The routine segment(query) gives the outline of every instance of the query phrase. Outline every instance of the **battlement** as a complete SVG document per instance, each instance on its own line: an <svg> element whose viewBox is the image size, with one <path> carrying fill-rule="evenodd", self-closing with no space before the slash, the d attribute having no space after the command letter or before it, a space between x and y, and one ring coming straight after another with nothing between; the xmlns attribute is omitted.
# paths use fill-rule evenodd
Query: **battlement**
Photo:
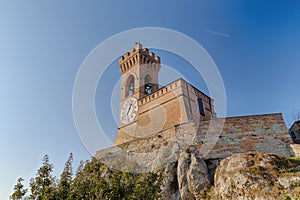
<svg viewBox="0 0 300 200"><path fill-rule="evenodd" d="M148 64L151 65L156 65L154 66L160 65L161 61L160 62L160 57L155 55L155 53L149 51L149 49L141 47L143 45L137 42L136 45L136 47L131 49L130 52L126 52L124 55L119 58L119 64L121 73L123 73L135 66L138 65Z"/></svg>
<svg viewBox="0 0 300 200"><path fill-rule="evenodd" d="M181 78L178 79L170 83L146 96L138 100L138 102L139 106L144 105L144 104L161 97L162 96L171 92L173 92L179 88L181 87L181 88L185 89L189 86L193 88L193 92L196 96L200 98L204 101L206 102L210 102L210 104L212 104L214 100L209 97L209 96L205 94L189 83L183 79ZM212 110L214 109L209 109Z"/></svg>
<svg viewBox="0 0 300 200"><path fill-rule="evenodd" d="M139 106L140 106L144 104L160 97L175 90L179 87L181 86L183 79L179 79L159 89L144 97L138 100L138 102Z"/></svg>

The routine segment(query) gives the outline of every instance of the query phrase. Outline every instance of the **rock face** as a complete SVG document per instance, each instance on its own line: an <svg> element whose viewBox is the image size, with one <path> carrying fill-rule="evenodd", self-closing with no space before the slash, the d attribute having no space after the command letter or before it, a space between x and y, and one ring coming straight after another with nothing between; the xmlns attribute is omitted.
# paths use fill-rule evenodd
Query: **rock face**
<svg viewBox="0 0 300 200"><path fill-rule="evenodd" d="M167 148L163 157L165 159L163 167L153 171L162 175L162 180L160 185L161 189L161 197L165 200L186 200L215 199L221 200L230 199L252 200L279 199L296 199L300 197L300 160L295 158L291 159L273 154L269 154L250 152L235 154L222 160L211 159L207 160L203 159L200 152L195 146L191 146L182 151L180 146L173 145L172 148ZM157 156L153 161L162 159L161 154L156 154ZM169 156L179 151L182 152L177 156Z"/></svg>
<svg viewBox="0 0 300 200"><path fill-rule="evenodd" d="M227 199L278 199L286 197L296 197L300 196L298 185L300 185L300 173L297 167L300 163L295 162L275 155L289 156L293 155L286 138L287 133L283 126L277 123L279 115L263 116L236 118L227 119L223 131L215 145L213 145L208 154L202 153L208 145L211 138L209 134L202 132L208 128L202 127L196 135L193 131L195 127L190 123L176 127L165 132L145 139L140 139L97 152L96 158L100 160L110 167L119 170L140 173L149 172L162 173L163 177L161 184L161 191L162 199L169 200ZM262 120L265 126L251 125L244 127L241 125L253 120L259 124ZM208 121L203 121L200 126L205 125ZM246 153L250 151L260 153ZM261 154L266 152L275 154ZM237 120L241 122L234 125ZM243 131L241 134L237 131Z"/></svg>
<svg viewBox="0 0 300 200"><path fill-rule="evenodd" d="M177 178L177 167L178 163L176 162L172 163L169 163L171 164L167 165L163 173L164 179L164 180L161 186L162 192L161 190L162 195L162 199L167 200L179 199L178 181Z"/></svg>
<svg viewBox="0 0 300 200"><path fill-rule="evenodd" d="M164 179L162 186L162 199L169 200L177 199L186 200L190 200L201 199L201 195L205 193L211 186L211 181L209 180L208 169L205 161L200 158L199 151L196 149L191 147L181 153L177 162L167 164L163 173Z"/></svg>
<svg viewBox="0 0 300 200"><path fill-rule="evenodd" d="M178 171L177 169L178 183L181 200L185 200L200 199L201 194L202 194L211 187L211 183L209 180L208 175L208 171L206 163L201 159L200 158L198 150L192 149L192 151L191 152L189 148L186 152L181 153L180 157L178 161Z"/></svg>
<svg viewBox="0 0 300 200"><path fill-rule="evenodd" d="M255 200L275 199L296 199L300 197L300 160L295 159L290 159L272 154L267 154L251 152L245 153L235 154L224 159L220 162L208 160L204 160L200 158L199 151L192 147L181 153L178 161L167 165L163 174L165 178L162 184L162 199L171 200L189 200L212 199L224 200L226 199ZM218 162L219 164L214 175L214 183L210 179L209 166L216 165Z"/></svg>
<svg viewBox="0 0 300 200"><path fill-rule="evenodd" d="M295 154L295 156L300 157L300 144L290 144L290 146Z"/></svg>
<svg viewBox="0 0 300 200"><path fill-rule="evenodd" d="M278 199L299 198L300 194L300 170L299 161L285 158L270 154L254 153L244 153L242 154L235 154L221 161L216 171L215 178L215 186L212 195L212 199L263 199Z"/></svg>

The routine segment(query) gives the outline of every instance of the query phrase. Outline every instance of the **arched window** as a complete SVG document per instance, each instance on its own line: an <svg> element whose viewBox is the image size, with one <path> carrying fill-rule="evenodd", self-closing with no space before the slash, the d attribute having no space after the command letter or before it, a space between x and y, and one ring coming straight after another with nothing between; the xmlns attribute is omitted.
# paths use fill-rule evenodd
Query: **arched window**
<svg viewBox="0 0 300 200"><path fill-rule="evenodd" d="M149 74L148 73L145 77L144 81L145 85L144 84L145 88L145 94L151 94L152 93L152 89L153 85L152 84L152 80Z"/></svg>
<svg viewBox="0 0 300 200"><path fill-rule="evenodd" d="M127 77L126 86L126 95L124 96L129 96L133 94L134 92L134 77L133 75L129 75L128 79Z"/></svg>

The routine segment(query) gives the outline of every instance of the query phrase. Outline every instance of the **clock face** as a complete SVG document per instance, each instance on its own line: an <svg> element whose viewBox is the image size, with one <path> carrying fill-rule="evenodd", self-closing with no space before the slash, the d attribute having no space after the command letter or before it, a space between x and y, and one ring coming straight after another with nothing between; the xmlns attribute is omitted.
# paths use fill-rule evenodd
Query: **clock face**
<svg viewBox="0 0 300 200"><path fill-rule="evenodd" d="M120 119L123 124L128 124L133 121L133 120L136 116L138 111L138 103L136 98L132 98L132 97L124 101L121 111Z"/></svg>

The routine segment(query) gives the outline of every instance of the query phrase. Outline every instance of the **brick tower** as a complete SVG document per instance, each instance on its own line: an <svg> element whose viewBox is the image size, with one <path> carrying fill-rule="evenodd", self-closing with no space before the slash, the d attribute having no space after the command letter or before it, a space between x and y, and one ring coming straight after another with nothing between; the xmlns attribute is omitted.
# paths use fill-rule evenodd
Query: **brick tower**
<svg viewBox="0 0 300 200"><path fill-rule="evenodd" d="M136 47L133 48L119 59L119 67L122 74L120 102L120 121L117 135L114 144L116 145L140 138L146 138L167 130L172 130L177 126L189 122L193 122L197 123L201 120L207 120L215 117L212 99L182 79L179 79L167 85L160 88L158 86L158 76L161 66L160 58L146 48L143 48L140 43L136 43Z"/></svg>

